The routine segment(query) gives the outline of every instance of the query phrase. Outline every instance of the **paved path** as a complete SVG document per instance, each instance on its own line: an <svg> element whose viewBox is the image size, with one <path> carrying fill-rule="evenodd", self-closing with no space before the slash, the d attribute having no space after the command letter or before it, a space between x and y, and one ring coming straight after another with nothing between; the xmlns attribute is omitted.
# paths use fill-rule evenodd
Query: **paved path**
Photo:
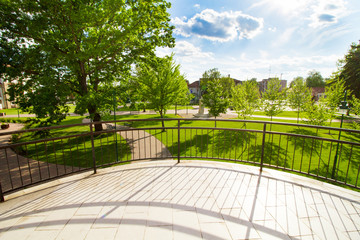
<svg viewBox="0 0 360 240"><path fill-rule="evenodd" d="M194 106L193 108L177 110L177 114L183 116L181 117L191 118L196 114L198 113L198 106ZM140 111L118 111L117 110L116 115L136 115L141 114L139 115L148 114L156 114L156 112L152 110L147 110L146 112ZM232 110L228 109L226 114L221 114L219 118L237 118L238 116L236 112ZM276 116L272 118L275 120L297 120L297 118L291 117L276 117ZM257 118L270 119L270 117L261 115L254 115L251 117ZM35 115L33 114L20 114L20 117L35 117ZM172 109L167 111L168 114L175 114L175 110ZM16 118L19 116L17 115L7 115L4 117L11 117ZM357 118L352 119L354 120L343 120L346 122L351 122L355 120L360 120ZM68 114L71 116L80 116L80 115L72 113ZM206 107L204 110L204 114L208 114L208 110ZM339 122L341 121L337 119L333 119L333 122ZM300 121L307 120L302 118L301 118ZM83 115L87 117L88 114Z"/></svg>
<svg viewBox="0 0 360 240"><path fill-rule="evenodd" d="M182 161L179 165L174 161L157 161L136 163L103 169L99 169L98 174L84 174L62 179L7 196L7 201L0 204L0 239L116 239L215 239L284 239L288 240L307 239L341 239L360 239L360 193L352 191L296 175L274 170L265 169L260 176L258 167L236 164L200 161Z"/></svg>
<svg viewBox="0 0 360 240"><path fill-rule="evenodd" d="M170 152L163 143L154 136L143 130L138 130L127 127L117 125L117 129L125 129L119 133L126 141L131 149L131 160L148 159L165 158L169 159L173 157ZM115 124L104 124L103 128L113 128ZM83 119L83 122L89 122L89 119ZM159 133L159 131L156 132Z"/></svg>
<svg viewBox="0 0 360 240"><path fill-rule="evenodd" d="M43 179L47 179L66 174L74 171L75 170L80 170L76 166L75 169L69 166L59 165L54 164L41 161L37 161L29 158L24 157L14 152L12 148L5 148L0 150L0 175L1 185L3 192L33 183L39 182ZM10 128L4 130L0 130L1 133L20 130L25 126L21 124L10 123ZM8 144L11 137L10 135L4 135L0 137L0 147Z"/></svg>

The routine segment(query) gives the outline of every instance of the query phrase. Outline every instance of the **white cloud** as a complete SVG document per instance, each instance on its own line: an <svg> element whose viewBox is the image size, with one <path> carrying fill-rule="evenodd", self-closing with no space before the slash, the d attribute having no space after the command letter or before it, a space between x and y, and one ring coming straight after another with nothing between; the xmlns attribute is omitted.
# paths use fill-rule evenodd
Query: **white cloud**
<svg viewBox="0 0 360 240"><path fill-rule="evenodd" d="M177 18L173 19L172 22L176 27L174 33L182 36L189 37L193 35L210 40L215 41L224 42L236 39L236 38L241 39L243 38L250 39L260 33L263 27L263 19L244 14L240 11L220 12L210 9L206 9L197 14L187 21L183 19Z"/></svg>
<svg viewBox="0 0 360 240"><path fill-rule="evenodd" d="M200 4L196 4L195 3L194 8L199 9L200 9Z"/></svg>
<svg viewBox="0 0 360 240"><path fill-rule="evenodd" d="M262 8L266 11L276 12L281 14L288 18L293 18L297 19L300 17L305 19L309 21L308 25L311 27L316 28L330 25L338 22L338 19L346 15L347 11L346 7L347 1L345 0L283 0L262 0L250 6L250 9L257 8Z"/></svg>
<svg viewBox="0 0 360 240"><path fill-rule="evenodd" d="M204 52L199 48L188 42L184 41L180 41L174 49L176 62L181 64L181 71L186 75L188 80L192 82L199 79L206 70L216 67L224 75L230 74L234 78L241 80L249 79L255 77L259 80L269 77L269 66L271 66L271 77L282 75L282 79L290 81L297 76L301 76L306 77L309 71L315 69L321 72L324 78L330 76L332 72L336 70L336 61L342 57L334 54L328 55L300 56L292 56L288 55L274 56L265 51L259 50L259 58L249 57L245 52L236 57L232 56L224 57L216 55L211 52ZM171 49L168 49L167 55L171 53Z"/></svg>
<svg viewBox="0 0 360 240"><path fill-rule="evenodd" d="M329 0L325 1L320 1L319 4L313 6L312 8L313 12L310 18L311 21L312 22L308 25L315 28L320 27L327 26L338 22L338 19L346 15L346 2L342 0Z"/></svg>

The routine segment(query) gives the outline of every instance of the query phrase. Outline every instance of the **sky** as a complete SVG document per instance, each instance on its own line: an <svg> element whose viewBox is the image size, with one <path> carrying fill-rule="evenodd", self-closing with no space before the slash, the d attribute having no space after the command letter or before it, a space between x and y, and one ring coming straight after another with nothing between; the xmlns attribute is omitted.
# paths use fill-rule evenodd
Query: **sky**
<svg viewBox="0 0 360 240"><path fill-rule="evenodd" d="M157 56L164 56L174 53L176 63L181 65L181 71L190 83L199 79L206 70L216 68L225 76L230 76L239 80L244 80L255 78L259 81L271 77L278 77L289 82L298 76L306 78L311 70L319 71L323 77L329 77L337 68L337 62L344 57L353 42L358 43L360 39L360 0L170 0L172 7L168 10L171 15L171 24L175 26L173 34L177 44L173 49L157 48Z"/></svg>

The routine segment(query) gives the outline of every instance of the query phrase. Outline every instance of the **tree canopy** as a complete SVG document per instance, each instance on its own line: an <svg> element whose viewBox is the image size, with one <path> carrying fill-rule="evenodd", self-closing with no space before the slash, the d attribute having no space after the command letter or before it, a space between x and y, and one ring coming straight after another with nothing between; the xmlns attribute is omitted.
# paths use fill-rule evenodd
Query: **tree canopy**
<svg viewBox="0 0 360 240"><path fill-rule="evenodd" d="M168 10L171 4L163 0L132 0L128 1L108 0L92 0L80 1L64 0L40 1L26 0L14 0L12 1L2 1L2 6L0 10L1 30L0 48L2 57L1 62L1 72L7 80L12 81L11 98L16 100L22 108L35 113L39 116L49 115L59 119L66 110L65 104L71 94L76 102L76 112L81 114L88 112L94 121L99 121L106 102L112 99L109 90L115 83L127 77L132 63L154 58L154 51L157 46L165 46L172 47L174 43ZM96 130L101 130L101 125L97 124Z"/></svg>
<svg viewBox="0 0 360 240"><path fill-rule="evenodd" d="M259 101L260 95L259 88L256 82L250 80L242 83L232 88L232 92L231 103L233 107L237 113L239 118L241 118L245 120L250 117L259 106Z"/></svg>
<svg viewBox="0 0 360 240"><path fill-rule="evenodd" d="M347 89L352 91L353 94L358 98L360 98L360 42L359 44L353 43L350 48L348 52L343 59L339 61L340 75L339 77L345 81Z"/></svg>
<svg viewBox="0 0 360 240"><path fill-rule="evenodd" d="M207 90L206 94L203 95L202 100L205 106L209 108L209 113L216 118L217 117L222 113L226 113L226 111L228 107L229 101L223 86L221 83L220 79L215 79L211 81L208 81L207 86Z"/></svg>
<svg viewBox="0 0 360 240"><path fill-rule="evenodd" d="M271 122L274 115L275 116L282 112L285 104L285 89L282 89L281 82L278 78L272 78L268 83L267 88L264 92L262 98L263 109L264 109L266 115L271 117Z"/></svg>
<svg viewBox="0 0 360 240"><path fill-rule="evenodd" d="M189 103L188 90L185 78L180 72L180 65L175 64L171 55L170 57L158 58L149 64L139 64L136 70L136 81L140 90L142 98L149 102L151 108L152 108L160 114L162 119L170 106L186 100ZM164 128L164 122L162 122L163 126Z"/></svg>
<svg viewBox="0 0 360 240"><path fill-rule="evenodd" d="M320 72L313 70L308 73L308 77L306 79L306 86L309 87L325 87L325 82Z"/></svg>
<svg viewBox="0 0 360 240"><path fill-rule="evenodd" d="M310 89L306 86L304 81L302 77L297 77L291 82L290 87L287 94L287 99L290 107L297 110L297 123L299 123L299 119L300 111L304 111L306 107L308 102L311 101L311 93Z"/></svg>

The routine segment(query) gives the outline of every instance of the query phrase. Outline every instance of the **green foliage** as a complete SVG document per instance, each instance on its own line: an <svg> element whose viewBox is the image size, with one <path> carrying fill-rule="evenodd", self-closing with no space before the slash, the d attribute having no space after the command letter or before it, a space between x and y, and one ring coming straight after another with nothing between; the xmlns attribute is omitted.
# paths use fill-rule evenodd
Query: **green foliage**
<svg viewBox="0 0 360 240"><path fill-rule="evenodd" d="M308 73L308 77L306 79L306 86L309 87L325 87L325 82L320 72L313 70Z"/></svg>
<svg viewBox="0 0 360 240"><path fill-rule="evenodd" d="M226 113L227 107L228 109L229 102L228 98L220 79L213 79L215 80L208 81L207 84L207 90L206 94L203 95L202 100L205 106L209 108L209 113L216 118L217 117L222 113Z"/></svg>
<svg viewBox="0 0 360 240"><path fill-rule="evenodd" d="M136 72L136 81L140 89L142 98L149 102L150 107L159 113L162 118L165 115L167 110L173 105L179 102L186 103L184 102L189 102L188 88L184 76L180 72L180 65L175 64L171 55L170 57L158 58L149 64L142 64L137 67Z"/></svg>
<svg viewBox="0 0 360 240"><path fill-rule="evenodd" d="M277 78L272 78L268 83L268 84L267 88L263 94L262 99L262 104L264 111L266 115L271 117L271 121L272 121L272 117L277 115L282 112L285 104L285 100L286 96L285 93L285 89L281 89L281 81Z"/></svg>
<svg viewBox="0 0 360 240"><path fill-rule="evenodd" d="M320 98L320 99L317 104L313 101L309 101L306 105L305 117L306 117L308 123L312 125L318 125L323 126L327 122L330 117L330 111L327 106L325 101L324 98Z"/></svg>
<svg viewBox="0 0 360 240"><path fill-rule="evenodd" d="M2 59L1 70L0 74L5 74L5 78L12 83L10 91L11 100L19 104L21 108L42 117L48 116L48 122L54 122L63 120L68 109L65 103L70 97L76 100L76 112L81 114L88 112L95 122L101 120L101 113L112 104L112 87L127 77L133 63L153 58L156 47L161 46L172 47L174 43L169 15L166 8L170 8L170 4L164 0L158 0L120 1L116 0L100 1L96 0L84 1L60 0L46 1L15 0L3 2L0 10L1 30L0 48ZM96 130L101 130L101 124L96 124Z"/></svg>
<svg viewBox="0 0 360 240"><path fill-rule="evenodd" d="M353 96L351 100L348 102L352 105L351 110L355 115L360 116L360 100L357 98ZM358 130L360 130L360 123L356 121L353 121L353 127Z"/></svg>
<svg viewBox="0 0 360 240"><path fill-rule="evenodd" d="M325 94L326 98L324 99L329 109L329 110L330 126L333 118L334 120L335 115L342 100L344 100L345 85L345 81L335 76L335 78L330 79L328 84L325 89Z"/></svg>
<svg viewBox="0 0 360 240"><path fill-rule="evenodd" d="M232 88L232 95L231 102L233 107L237 113L238 114L238 118L245 120L249 118L259 106L260 105L259 100L260 96L259 89L256 82L252 81L246 81Z"/></svg>
<svg viewBox="0 0 360 240"><path fill-rule="evenodd" d="M345 56L345 58L339 61L339 65L340 77L341 78L346 82L346 86L348 90L352 90L354 95L358 98L360 98L360 44L352 43L352 44L348 52Z"/></svg>
<svg viewBox="0 0 360 240"><path fill-rule="evenodd" d="M290 107L297 110L297 121L299 124L299 120L300 112L305 110L305 108L309 101L311 101L311 94L310 89L306 86L302 77L296 77L292 82L290 86L292 87L288 90L287 97L288 103Z"/></svg>
<svg viewBox="0 0 360 240"><path fill-rule="evenodd" d="M200 89L201 93L200 96L202 96L207 93L207 83L216 79L220 79L221 78L221 74L219 70L217 68L213 68L213 69L208 70L204 72L201 79L200 80Z"/></svg>

